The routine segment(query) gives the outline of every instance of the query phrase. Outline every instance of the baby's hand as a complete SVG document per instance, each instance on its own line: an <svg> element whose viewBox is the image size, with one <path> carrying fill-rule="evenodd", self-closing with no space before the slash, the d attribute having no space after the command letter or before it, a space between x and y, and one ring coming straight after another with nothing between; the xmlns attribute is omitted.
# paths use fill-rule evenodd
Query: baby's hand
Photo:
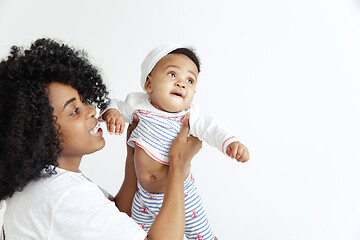
<svg viewBox="0 0 360 240"><path fill-rule="evenodd" d="M116 133L114 134L116 135L120 135L123 133L125 126L125 121L123 115L116 109L108 109L102 116L102 118L106 121L107 127L108 132L111 134ZM114 126L115 128L115 133L114 131Z"/></svg>
<svg viewBox="0 0 360 240"><path fill-rule="evenodd" d="M227 146L226 153L226 154L232 158L234 158L239 162L243 162L243 163L248 161L250 156L248 149L242 144L240 142L236 141L237 142L233 142Z"/></svg>

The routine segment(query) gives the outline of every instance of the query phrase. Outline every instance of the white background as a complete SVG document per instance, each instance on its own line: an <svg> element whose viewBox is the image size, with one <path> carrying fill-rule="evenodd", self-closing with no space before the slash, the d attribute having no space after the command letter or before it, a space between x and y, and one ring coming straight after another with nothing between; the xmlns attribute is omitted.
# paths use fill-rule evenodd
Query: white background
<svg viewBox="0 0 360 240"><path fill-rule="evenodd" d="M6 57L12 44L29 46L30 42L40 37L50 37L87 51L92 62L101 69L113 97L124 98L128 92L140 91L140 65L147 52L160 43L175 42L194 45L203 63L195 101L205 113L215 116L230 126L251 152L251 160L245 164L240 164L228 158L206 144L193 161L193 171L211 222L219 239L279 240L356 240L360 239L360 156L359 152L360 134L360 2L353 0L285 0L159 1L89 1L1 0L0 5L0 58ZM97 184L116 194L123 179L125 152L125 137L105 135L107 145L103 150L83 159L82 170Z"/></svg>

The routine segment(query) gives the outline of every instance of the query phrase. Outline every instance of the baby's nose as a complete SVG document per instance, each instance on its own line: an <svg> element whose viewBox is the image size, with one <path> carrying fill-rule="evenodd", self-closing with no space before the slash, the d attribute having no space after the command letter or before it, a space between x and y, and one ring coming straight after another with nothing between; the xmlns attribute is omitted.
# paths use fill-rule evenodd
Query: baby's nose
<svg viewBox="0 0 360 240"><path fill-rule="evenodd" d="M182 82L177 82L176 85L177 86L181 88L185 88L185 84Z"/></svg>

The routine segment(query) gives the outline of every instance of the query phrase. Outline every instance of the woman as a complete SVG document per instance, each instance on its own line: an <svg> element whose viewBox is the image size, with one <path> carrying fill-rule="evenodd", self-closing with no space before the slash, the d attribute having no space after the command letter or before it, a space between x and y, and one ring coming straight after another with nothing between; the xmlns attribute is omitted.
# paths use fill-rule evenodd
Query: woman
<svg viewBox="0 0 360 240"><path fill-rule="evenodd" d="M185 171L191 159L201 147L201 143L193 138L186 138L189 128L187 119L185 120L180 134L171 147L169 175L163 207L147 234L124 213L119 212L112 202L105 198L97 186L86 179L78 170L83 155L95 152L103 148L105 144L98 121L95 117L96 112L91 103L102 109L108 95L106 88L98 72L86 59L85 53L77 51L48 39L39 39L27 50L23 52L18 47L13 47L10 56L0 64L0 200L6 199L7 207L4 219L3 236L7 239L182 239L184 235L184 197L183 182ZM116 200L120 203L122 194L118 194Z"/></svg>

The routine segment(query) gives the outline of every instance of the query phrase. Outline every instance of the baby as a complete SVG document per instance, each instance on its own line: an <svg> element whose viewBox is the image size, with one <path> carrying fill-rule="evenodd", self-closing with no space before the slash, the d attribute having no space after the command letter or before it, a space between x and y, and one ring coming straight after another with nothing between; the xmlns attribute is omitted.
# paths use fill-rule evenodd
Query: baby
<svg viewBox="0 0 360 240"><path fill-rule="evenodd" d="M150 227L160 210L167 181L168 162L168 152L172 142L179 132L184 115L189 116L190 134L217 148L225 154L241 162L246 162L249 158L249 153L246 147L229 131L227 127L210 117L201 114L198 108L192 104L195 93L200 66L199 60L193 50L180 45L160 45L151 51L144 60L141 66L141 85L146 93L130 93L124 101L112 100L108 107L102 112L102 117L107 123L109 133L122 134L126 122L131 123L135 113L140 122L129 138L128 144L135 148L134 159L135 170L138 181L138 191L134 196L131 214L133 219L146 230ZM215 235L209 224L192 176L189 166L184 182L185 210L185 234L188 239L214 239Z"/></svg>

